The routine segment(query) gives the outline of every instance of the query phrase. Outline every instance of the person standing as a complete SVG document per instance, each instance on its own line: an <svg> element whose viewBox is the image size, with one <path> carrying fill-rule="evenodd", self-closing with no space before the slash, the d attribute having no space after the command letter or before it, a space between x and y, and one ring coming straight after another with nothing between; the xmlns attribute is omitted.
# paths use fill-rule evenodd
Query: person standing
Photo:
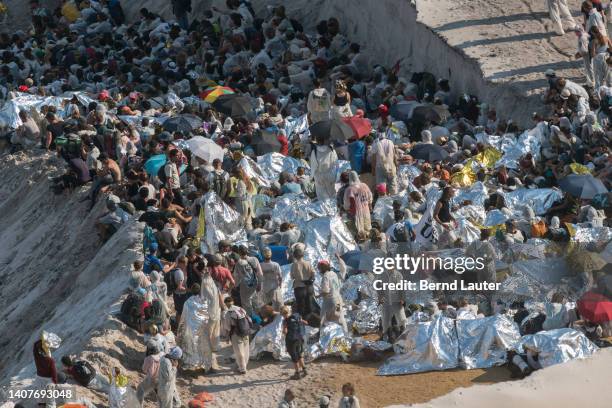
<svg viewBox="0 0 612 408"><path fill-rule="evenodd" d="M590 86L594 86L594 81L593 62L591 57L591 53L589 48L590 38L589 34L586 32L582 26L578 25L578 29L576 30L576 34L578 41L577 53L575 55L577 59L582 58L585 67L585 71L586 83Z"/></svg>
<svg viewBox="0 0 612 408"><path fill-rule="evenodd" d="M565 34L564 28L569 30L573 30L576 26L576 23L573 18L567 4L567 0L547 0L547 2L550 18L552 22L555 32L559 35Z"/></svg>
<svg viewBox="0 0 612 408"><path fill-rule="evenodd" d="M376 185L385 184L387 191L391 196L397 193L397 179L396 175L397 171L394 142L386 138L385 134L381 133L379 137L372 147L370 154L370 161Z"/></svg>
<svg viewBox="0 0 612 408"><path fill-rule="evenodd" d="M331 268L329 261L323 260L318 263L318 269L322 276L320 292L322 298L321 317L321 327L327 322L334 322L339 324L342 326L344 333L348 334L347 324L344 315L343 302L340 293L340 282L338 276Z"/></svg>
<svg viewBox="0 0 612 408"><path fill-rule="evenodd" d="M263 276L260 264L257 258L248 255L248 250L246 246L242 245L238 248L238 253L240 258L234 267L233 274L239 289L241 305L245 310L250 317L256 310L255 301L255 293L261 291Z"/></svg>
<svg viewBox="0 0 612 408"><path fill-rule="evenodd" d="M382 338L392 343L395 337L392 332L392 321L394 316L401 333L407 322L404 307L405 303L403 291L389 289L387 284L386 289L378 291L378 298L379 302L382 306ZM386 283L398 284L402 282L403 278L402 274L394 268L390 270L385 270L381 276L381 280Z"/></svg>
<svg viewBox="0 0 612 408"><path fill-rule="evenodd" d="M296 312L294 314L289 306L283 306L281 309L281 314L283 318L283 332L285 336L285 343L287 351L290 356L293 363L294 363L295 373L291 378L296 380L301 378L300 371L302 369L302 377L307 375L303 358L304 350L304 346L305 326L307 322L303 320L301 314Z"/></svg>
<svg viewBox="0 0 612 408"><path fill-rule="evenodd" d="M309 293L309 288L312 289L315 276L314 270L311 264L303 259L304 255L304 251L302 246L298 245L293 250L293 262L291 268L290 276L293 281L294 294L296 299L295 303L296 311L303 316L308 316L311 311L311 307Z"/></svg>
<svg viewBox="0 0 612 408"><path fill-rule="evenodd" d="M311 125L324 120L329 120L330 116L331 102L331 98L329 92L323 87L322 87L319 79L315 78L313 81L314 89L309 92L307 104L308 117Z"/></svg>
<svg viewBox="0 0 612 408"><path fill-rule="evenodd" d="M220 327L222 303L221 296L215 282L211 276L204 260L199 260L194 267L202 274L201 289L200 295L204 302L208 304L208 320L202 327L203 331L200 335L201 343L201 350L203 357L204 369L209 373L213 373L218 370L217 362L215 353L218 349L219 343Z"/></svg>
<svg viewBox="0 0 612 408"><path fill-rule="evenodd" d="M180 176L178 168L179 164L179 159L178 150L174 149L168 153L168 160L164 166L164 172L166 179L166 183L165 183L169 190L171 190L174 203L180 205L178 206L184 207L181 191Z"/></svg>
<svg viewBox="0 0 612 408"><path fill-rule="evenodd" d="M249 339L251 324L251 320L244 309L238 306L234 305L234 299L229 296L225 298L224 303L226 308L225 317L226 328L231 342L238 371L241 374L246 374L248 362L250 354L249 343Z"/></svg>
<svg viewBox="0 0 612 408"><path fill-rule="evenodd" d="M359 176L354 170L349 173L349 184L345 191L343 199L343 207L348 213L355 228L357 240L360 241L365 240L368 235L371 228L371 222L370 215L372 207L373 196L367 184L361 182Z"/></svg>
<svg viewBox="0 0 612 408"><path fill-rule="evenodd" d="M142 370L145 375L145 377L137 388L137 398L142 407L142 405L146 396L157 389L160 364L160 362L164 355L160 347L158 342L149 340L147 344L147 355L144 360Z"/></svg>
<svg viewBox="0 0 612 408"><path fill-rule="evenodd" d="M160 361L157 384L158 382L157 390L158 404L159 408L173 408L180 407L182 404L176 387L177 371L178 364L182 357L182 349L178 346L172 348Z"/></svg>
<svg viewBox="0 0 612 408"><path fill-rule="evenodd" d="M264 261L260 264L263 276L262 296L264 304L271 304L275 311L279 311L282 304L282 296L280 291L282 283L282 277L280 265L278 263L271 260L272 256L272 250L267 246L263 251Z"/></svg>
<svg viewBox="0 0 612 408"><path fill-rule="evenodd" d="M172 9L175 16L180 27L184 30L188 30L189 25L188 14L191 10L191 0L172 0Z"/></svg>
<svg viewBox="0 0 612 408"><path fill-rule="evenodd" d="M316 194L319 200L333 199L336 195L335 185L336 181L336 168L338 160L337 154L333 148L327 145L324 137L320 135L316 139L317 144L312 150L310 159L311 173L314 177Z"/></svg>

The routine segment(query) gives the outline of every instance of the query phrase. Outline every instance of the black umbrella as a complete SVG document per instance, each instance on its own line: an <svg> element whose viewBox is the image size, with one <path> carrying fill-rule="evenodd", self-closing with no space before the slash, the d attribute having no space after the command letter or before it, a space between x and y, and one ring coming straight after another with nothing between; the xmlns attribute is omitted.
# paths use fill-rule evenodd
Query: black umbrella
<svg viewBox="0 0 612 408"><path fill-rule="evenodd" d="M351 127L346 124L343 121L336 119L326 120L315 123L309 129L312 137L315 139L322 137L327 141L331 142L335 141L340 142L344 142L353 137L354 133Z"/></svg>
<svg viewBox="0 0 612 408"><path fill-rule="evenodd" d="M423 123L426 122L434 122L440 124L446 121L449 117L450 113L446 107L439 105L425 105L414 108L412 115L412 120Z"/></svg>
<svg viewBox="0 0 612 408"><path fill-rule="evenodd" d="M566 192L577 198L586 199L591 199L598 194L604 194L608 192L602 181L588 174L581 175L575 174L571 174L566 177L558 181L559 187Z"/></svg>
<svg viewBox="0 0 612 408"><path fill-rule="evenodd" d="M400 102L391 106L389 113L394 119L402 121L407 121L411 119L413 112L416 107L421 106L417 103L413 102Z"/></svg>
<svg viewBox="0 0 612 408"><path fill-rule="evenodd" d="M219 96L212 104L215 109L220 112L228 116L235 117L241 117L246 115L251 112L253 108L249 97L237 94L228 94Z"/></svg>
<svg viewBox="0 0 612 408"><path fill-rule="evenodd" d="M417 144L410 152L410 154L413 158L430 162L442 161L449 156L448 152L440 146L431 144Z"/></svg>
<svg viewBox="0 0 612 408"><path fill-rule="evenodd" d="M252 143L258 156L274 152L280 152L281 148L281 144L278 140L277 134L268 131L264 131L254 137Z"/></svg>
<svg viewBox="0 0 612 408"><path fill-rule="evenodd" d="M185 114L172 117L163 122L163 126L164 130L171 132L178 132L187 133L191 132L195 129L202 127L203 121L198 117L194 115L190 114Z"/></svg>

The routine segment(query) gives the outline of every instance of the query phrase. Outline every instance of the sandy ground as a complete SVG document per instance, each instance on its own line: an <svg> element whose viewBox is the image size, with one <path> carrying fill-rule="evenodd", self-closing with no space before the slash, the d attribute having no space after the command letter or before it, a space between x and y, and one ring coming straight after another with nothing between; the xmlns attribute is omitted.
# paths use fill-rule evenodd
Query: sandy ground
<svg viewBox="0 0 612 408"><path fill-rule="evenodd" d="M268 358L257 361L251 361L247 375L236 375L233 370L232 352L229 344L224 343L219 358L220 372L208 376L197 372L179 372L178 386L181 397L184 403L198 393L205 391L214 394L214 401L207 406L214 407L275 407L286 388L291 388L296 395L299 407L314 407L321 395L330 395L335 402L339 399L342 384L352 382L356 388L363 407L382 407L392 404L425 402L461 387L465 388L477 384L489 384L509 380L509 373L503 366L485 370L453 370L441 372L432 372L403 376L382 377L375 374L380 362L352 364L342 362L339 358L325 358L308 365L308 377L295 381L288 378L294 373L290 362L281 362ZM141 335L114 319L110 319L103 330L97 332L81 354L98 366L111 366L119 364L130 379L130 384L135 387L143 379L138 371L144 356L144 348ZM100 406L104 406L105 395L81 389L82 394ZM148 399L144 408L155 408L156 404L152 399Z"/></svg>
<svg viewBox="0 0 612 408"><path fill-rule="evenodd" d="M545 0L418 0L419 20L430 27L448 43L462 51L468 57L477 59L487 80L497 83L509 83L527 93L539 92L545 86L544 73L549 68L556 70L559 74L583 83L582 62L574 59L577 43L574 32L569 32L562 36L556 35L553 31ZM569 0L568 3L574 16L579 16L580 0ZM582 22L582 17L574 17L577 24Z"/></svg>

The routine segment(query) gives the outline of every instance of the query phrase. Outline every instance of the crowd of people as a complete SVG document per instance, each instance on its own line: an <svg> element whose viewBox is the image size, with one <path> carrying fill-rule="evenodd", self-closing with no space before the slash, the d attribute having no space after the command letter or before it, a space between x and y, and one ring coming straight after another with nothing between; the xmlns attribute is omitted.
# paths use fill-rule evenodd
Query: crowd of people
<svg viewBox="0 0 612 408"><path fill-rule="evenodd" d="M535 238L564 244L572 239L572 224L594 229L610 227L612 156L610 149L612 88L608 86L606 21L592 2L584 1L585 24L575 24L587 70L587 88L549 71L542 113L533 114L533 130L537 130L538 148L497 166L505 145L521 146L523 137L517 125L472 96L453 94L449 81L423 72L404 77L401 62L389 67L370 60L366 51L343 35L341 21L332 17L317 24L315 32L308 32L279 5L263 17L255 14L247 1L227 0L225 9L207 9L201 17L189 22L190 0L172 0L176 21L167 21L144 7L137 22L126 22L119 0L65 0L53 11L32 0L32 30L0 34L0 90L7 103L25 94L34 97L69 95L62 104L20 110L16 128L4 130L8 150L29 152L52 151L65 160L66 173L51 182L55 194L80 194L93 212L105 207L96 224L101 241L107 240L133 218L144 223L144 255L130 270L129 292L121 307L121 320L142 334L146 350L136 397L140 405L150 395L163 408L182 406L176 387L178 369L208 374L219 372L217 354L223 342L231 343L237 375L248 373L250 341L258 330L281 315L286 349L296 369L291 378L297 381L306 376L304 333L307 326L321 327L332 321L351 334L340 289L348 274L368 273L368 267L351 267L341 254L329 254L331 259L308 259L303 231L291 221L273 219L265 210L287 195L332 204L364 257L373 258L460 247L487 260L484 271L466 271L463 280L497 282L495 260L504 257L511 245ZM441 312L452 317L472 309L465 299L445 298L433 304L408 304L401 291L383 290L377 294L382 310L380 337L392 343L410 320L421 321ZM210 227L201 213L209 200L216 200L239 215L237 228L246 230L247 241L222 240L202 251L203 230ZM459 214L476 203L454 198L476 182L487 188L483 213L500 212L503 221L485 227L479 218L479 236L467 242L459 227ZM283 171L271 185L263 185L241 164L260 155L263 140L277 153L299 162L295 172ZM120 366L100 376L93 366L67 356L61 360L68 376L87 387L126 387ZM520 217L505 197L508 192L554 188L561 198L541 214L524 204ZM44 383L65 381L43 340L34 347L37 375ZM529 325L531 332L573 324L569 311L558 307ZM189 147L196 137L208 138L223 154L207 161ZM583 271L584 287L610 295L604 271ZM591 194L564 187L562 181L575 173L597 186ZM282 266L289 265L294 301L288 305L283 292ZM360 407L352 385L345 384L339 407ZM493 294L473 312L489 315L503 311ZM380 276L387 282L398 282L406 277L391 269ZM295 396L288 389L278 407L293 407ZM183 117L188 124L172 130L169 119ZM153 172L147 163L161 155L162 162ZM415 172L405 184L401 172L408 167ZM340 170L340 161L350 162L350 170ZM328 406L331 398L322 396L320 406ZM213 100L210 91L228 93ZM308 125L295 131L300 118ZM250 105L236 113L245 98ZM124 405L111 397L110 407Z"/></svg>

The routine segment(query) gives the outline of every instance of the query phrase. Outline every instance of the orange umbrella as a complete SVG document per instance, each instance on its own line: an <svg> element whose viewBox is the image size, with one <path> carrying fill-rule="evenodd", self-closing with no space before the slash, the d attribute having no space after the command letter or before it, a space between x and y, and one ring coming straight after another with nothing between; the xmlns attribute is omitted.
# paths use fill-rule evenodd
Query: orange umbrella
<svg viewBox="0 0 612 408"><path fill-rule="evenodd" d="M216 86L214 87L210 87L200 93L200 98L206 102L211 103L215 102L218 97L222 95L233 94L235 93L233 89L223 86Z"/></svg>
<svg viewBox="0 0 612 408"><path fill-rule="evenodd" d="M353 131L355 137L359 139L364 137L370 134L372 127L370 120L356 116L343 118L342 119Z"/></svg>

